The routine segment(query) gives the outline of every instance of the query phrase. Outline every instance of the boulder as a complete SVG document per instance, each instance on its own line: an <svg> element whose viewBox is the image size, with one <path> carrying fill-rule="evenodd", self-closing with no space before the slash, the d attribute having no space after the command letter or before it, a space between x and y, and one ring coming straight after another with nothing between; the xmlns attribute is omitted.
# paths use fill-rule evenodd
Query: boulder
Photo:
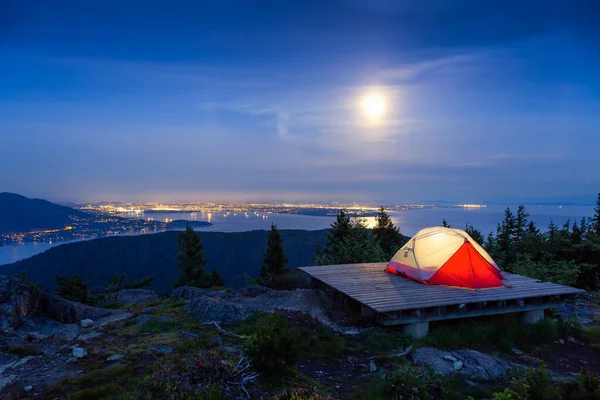
<svg viewBox="0 0 600 400"><path fill-rule="evenodd" d="M202 296L195 298L187 304L187 308L201 323L214 322L225 325L229 324L247 319L254 311L250 308L225 300Z"/></svg>
<svg viewBox="0 0 600 400"><path fill-rule="evenodd" d="M109 295L104 303L110 303L117 302L126 305L138 304L153 301L158 299L157 293L152 290L148 289L125 289L115 293Z"/></svg>
<svg viewBox="0 0 600 400"><path fill-rule="evenodd" d="M44 292L38 287L23 279L0 275L0 332L8 332L21 326L27 320L29 316L38 313L44 308L45 296Z"/></svg>
<svg viewBox="0 0 600 400"><path fill-rule="evenodd" d="M194 333L188 332L183 332L179 334L179 338L185 340L197 340L199 339L199 335Z"/></svg>
<svg viewBox="0 0 600 400"><path fill-rule="evenodd" d="M216 336L214 337L212 337L209 341L209 345L214 346L219 346L223 344L223 340L220 337Z"/></svg>
<svg viewBox="0 0 600 400"><path fill-rule="evenodd" d="M413 356L413 360L415 364L427 366L437 373L443 375L454 373L458 373L468 378L473 378L488 379L504 375L513 367L505 361L499 358L473 350L460 350L449 352L432 348L419 348L414 351Z"/></svg>
<svg viewBox="0 0 600 400"><path fill-rule="evenodd" d="M88 353L87 352L84 348L78 347L76 347L72 349L72 356L77 358L81 358L85 357Z"/></svg>
<svg viewBox="0 0 600 400"><path fill-rule="evenodd" d="M309 315L327 325L334 327L325 310L323 297L319 291L310 289L282 290L275 290L259 286L251 286L229 292L225 291L187 287L180 287L174 290L172 297L178 299L186 301L188 311L193 314L202 322L215 322L221 325L244 320L256 312L267 312L271 313L278 310L298 311Z"/></svg>
<svg viewBox="0 0 600 400"><path fill-rule="evenodd" d="M91 332L89 333L81 334L77 339L82 342L84 342L86 343L91 341L99 337L103 336L103 333L101 332Z"/></svg>
<svg viewBox="0 0 600 400"><path fill-rule="evenodd" d="M142 314L135 318L135 320L138 326L143 326L147 324L153 317L150 315L146 314Z"/></svg>
<svg viewBox="0 0 600 400"><path fill-rule="evenodd" d="M160 345L156 346L151 346L147 347L148 350L161 353L164 354L168 354L173 352L174 350L174 348L169 346L163 345Z"/></svg>
<svg viewBox="0 0 600 400"><path fill-rule="evenodd" d="M106 360L109 361L118 361L124 358L125 356L122 354L115 354L111 356Z"/></svg>
<svg viewBox="0 0 600 400"><path fill-rule="evenodd" d="M91 327L94 323L94 321L90 319L84 319L80 321L80 324L82 328L86 328Z"/></svg>
<svg viewBox="0 0 600 400"><path fill-rule="evenodd" d="M168 316L160 316L156 318L156 322L159 323L172 323L176 321L172 318L173 317Z"/></svg>
<svg viewBox="0 0 600 400"><path fill-rule="evenodd" d="M375 372L377 371L377 367L374 361L372 360L370 360L369 364L369 368L370 372Z"/></svg>

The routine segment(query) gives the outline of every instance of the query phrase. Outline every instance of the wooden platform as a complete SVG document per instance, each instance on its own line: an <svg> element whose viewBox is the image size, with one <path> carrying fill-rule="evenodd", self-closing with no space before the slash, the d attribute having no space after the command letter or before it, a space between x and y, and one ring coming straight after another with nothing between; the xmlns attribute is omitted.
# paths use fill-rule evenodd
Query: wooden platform
<svg viewBox="0 0 600 400"><path fill-rule="evenodd" d="M386 263L370 263L305 267L299 268L311 277L314 283L330 289L346 309L355 310L365 316L372 317L380 324L387 325L412 324L439 320L528 311L542 310L559 306L568 298L585 292L582 290L513 274L506 273L505 287L477 290L433 285L428 286L398 275L391 274L384 271Z"/></svg>

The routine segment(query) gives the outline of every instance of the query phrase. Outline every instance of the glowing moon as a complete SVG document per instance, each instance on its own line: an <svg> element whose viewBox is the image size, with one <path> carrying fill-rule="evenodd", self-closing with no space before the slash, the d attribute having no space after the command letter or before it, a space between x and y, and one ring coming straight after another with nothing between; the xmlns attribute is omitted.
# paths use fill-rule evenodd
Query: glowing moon
<svg viewBox="0 0 600 400"><path fill-rule="evenodd" d="M379 119L385 114L386 108L386 102L384 96L378 93L369 93L363 97L361 104L363 113L369 118L375 120Z"/></svg>

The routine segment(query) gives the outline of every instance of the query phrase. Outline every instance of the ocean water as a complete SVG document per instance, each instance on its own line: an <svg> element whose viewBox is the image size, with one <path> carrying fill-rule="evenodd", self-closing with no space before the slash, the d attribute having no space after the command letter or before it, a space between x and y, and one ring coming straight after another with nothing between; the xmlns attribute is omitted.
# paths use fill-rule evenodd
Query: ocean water
<svg viewBox="0 0 600 400"><path fill-rule="evenodd" d="M233 232L256 230L267 230L273 222L281 229L319 230L328 228L333 221L335 217L310 216L286 214L252 213L151 213L145 214L142 218L151 218L162 221L182 219L196 221L209 221L214 225L204 228L196 228L200 231ZM409 236L426 227L440 225L444 218L454 227L463 229L468 222L486 235L495 229L498 222L502 220L504 213L505 205L490 205L484 208L455 208L415 209L390 213L393 221L400 229L402 233ZM560 226L568 220L579 220L583 217L589 217L593 215L593 206L527 206L530 217L540 228L545 229L551 221ZM45 251L52 247L64 244L60 242L52 243L29 243L18 245L0 247L0 265L9 264ZM374 224L374 217L366 218L368 224ZM516 206L511 207L516 213Z"/></svg>

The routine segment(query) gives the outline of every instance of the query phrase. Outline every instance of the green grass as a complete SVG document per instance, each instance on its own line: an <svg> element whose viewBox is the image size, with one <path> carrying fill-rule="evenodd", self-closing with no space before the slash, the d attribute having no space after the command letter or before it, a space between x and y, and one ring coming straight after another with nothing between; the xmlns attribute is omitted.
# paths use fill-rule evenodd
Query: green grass
<svg viewBox="0 0 600 400"><path fill-rule="evenodd" d="M20 357L33 356L43 354L36 350L34 346L26 346L22 347L14 346L0 346L0 352L2 352L14 355Z"/></svg>
<svg viewBox="0 0 600 400"><path fill-rule="evenodd" d="M49 391L52 396L67 397L75 399L93 399L106 398L117 394L135 383L138 370L135 366L115 366L107 368L95 370L80 376L64 379L53 386Z"/></svg>
<svg viewBox="0 0 600 400"><path fill-rule="evenodd" d="M522 325L519 320L518 315L505 315L493 317L465 320L447 321L431 330L428 336L417 343L422 346L429 346L451 350L465 347L482 350L502 350L507 351L516 346L531 346L556 341L559 336L559 324L557 320L548 318L532 325Z"/></svg>

